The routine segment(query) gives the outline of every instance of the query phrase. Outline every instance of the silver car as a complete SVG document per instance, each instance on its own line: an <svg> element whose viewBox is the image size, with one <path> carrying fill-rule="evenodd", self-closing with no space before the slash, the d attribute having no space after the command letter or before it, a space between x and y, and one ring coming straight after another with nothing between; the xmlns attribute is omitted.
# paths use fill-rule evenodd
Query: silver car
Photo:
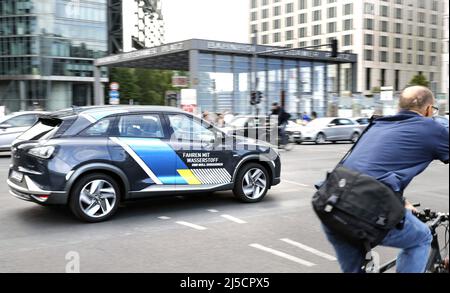
<svg viewBox="0 0 450 293"><path fill-rule="evenodd" d="M309 123L303 128L302 135L302 142L314 142L317 144L321 144L329 141L334 143L338 141L350 141L354 143L358 140L362 132L360 126L354 121L350 119L346 118L319 118L314 120Z"/></svg>
<svg viewBox="0 0 450 293"><path fill-rule="evenodd" d="M17 137L32 126L38 119L39 115L44 114L44 112L38 111L28 111L26 112L17 112L0 118L0 152L9 151L12 143Z"/></svg>

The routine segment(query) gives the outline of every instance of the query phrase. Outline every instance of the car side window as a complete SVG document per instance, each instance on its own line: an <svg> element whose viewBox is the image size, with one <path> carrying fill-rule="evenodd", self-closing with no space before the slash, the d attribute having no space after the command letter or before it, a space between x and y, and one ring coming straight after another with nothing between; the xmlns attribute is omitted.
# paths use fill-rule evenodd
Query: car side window
<svg viewBox="0 0 450 293"><path fill-rule="evenodd" d="M160 117L158 114L137 114L135 115L125 115L118 118L117 129L120 137L129 137L152 138L164 138L164 133Z"/></svg>
<svg viewBox="0 0 450 293"><path fill-rule="evenodd" d="M108 131L114 120L114 117L108 117L110 118L106 118L102 119L80 133L80 136L99 137L107 136L108 132Z"/></svg>
<svg viewBox="0 0 450 293"><path fill-rule="evenodd" d="M343 126L354 125L354 124L351 120L347 119L339 119L337 126L338 125Z"/></svg>
<svg viewBox="0 0 450 293"><path fill-rule="evenodd" d="M328 124L332 124L339 125L339 119L335 119L333 120Z"/></svg>
<svg viewBox="0 0 450 293"><path fill-rule="evenodd" d="M200 120L197 120L192 117L189 117L183 114L172 114L168 116L170 127L172 131L171 139L179 140L192 141L210 141L214 139L215 135L214 131L210 129L210 125Z"/></svg>
<svg viewBox="0 0 450 293"><path fill-rule="evenodd" d="M37 115L35 114L31 114L27 115L22 115L11 118L2 123L5 124L9 125L12 127L21 127L32 126L37 120Z"/></svg>

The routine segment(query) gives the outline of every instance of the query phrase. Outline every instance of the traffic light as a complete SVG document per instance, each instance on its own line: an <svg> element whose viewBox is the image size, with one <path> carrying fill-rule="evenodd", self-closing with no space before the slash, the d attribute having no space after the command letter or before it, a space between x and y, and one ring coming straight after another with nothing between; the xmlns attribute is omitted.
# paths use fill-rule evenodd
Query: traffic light
<svg viewBox="0 0 450 293"><path fill-rule="evenodd" d="M331 42L331 57L333 58L337 58L338 56L338 40L336 39L332 39Z"/></svg>
<svg viewBox="0 0 450 293"><path fill-rule="evenodd" d="M262 92L258 91L257 92L253 91L251 93L251 99L250 104L252 105L256 105L261 103L262 97Z"/></svg>

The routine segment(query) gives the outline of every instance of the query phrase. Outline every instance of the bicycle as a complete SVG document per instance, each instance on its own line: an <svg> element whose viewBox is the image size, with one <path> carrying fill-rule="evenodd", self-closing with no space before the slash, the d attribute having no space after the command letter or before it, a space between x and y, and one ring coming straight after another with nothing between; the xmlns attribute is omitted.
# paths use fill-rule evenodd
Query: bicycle
<svg viewBox="0 0 450 293"><path fill-rule="evenodd" d="M427 223L431 231L433 238L431 245L431 250L426 268L425 273L449 273L449 266L448 249L449 241L448 237L449 227L449 213L441 213L433 211L429 209L425 209L421 212L415 215L424 223ZM372 265L363 267L363 271L367 273L384 273L396 266L396 258L381 266L378 270L374 265L372 259L368 262ZM445 245L442 250L440 248L437 230L440 227L445 227L445 232L444 241ZM420 207L420 204L415 204L414 207Z"/></svg>

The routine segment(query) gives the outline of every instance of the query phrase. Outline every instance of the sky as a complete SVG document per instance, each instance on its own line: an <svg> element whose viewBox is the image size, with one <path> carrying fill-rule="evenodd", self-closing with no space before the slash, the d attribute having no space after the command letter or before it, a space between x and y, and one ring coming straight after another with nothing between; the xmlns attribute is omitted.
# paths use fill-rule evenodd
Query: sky
<svg viewBox="0 0 450 293"><path fill-rule="evenodd" d="M246 43L249 41L248 34L248 0L162 0L162 11L165 23L166 39L166 43L170 43L184 40L194 38Z"/></svg>

